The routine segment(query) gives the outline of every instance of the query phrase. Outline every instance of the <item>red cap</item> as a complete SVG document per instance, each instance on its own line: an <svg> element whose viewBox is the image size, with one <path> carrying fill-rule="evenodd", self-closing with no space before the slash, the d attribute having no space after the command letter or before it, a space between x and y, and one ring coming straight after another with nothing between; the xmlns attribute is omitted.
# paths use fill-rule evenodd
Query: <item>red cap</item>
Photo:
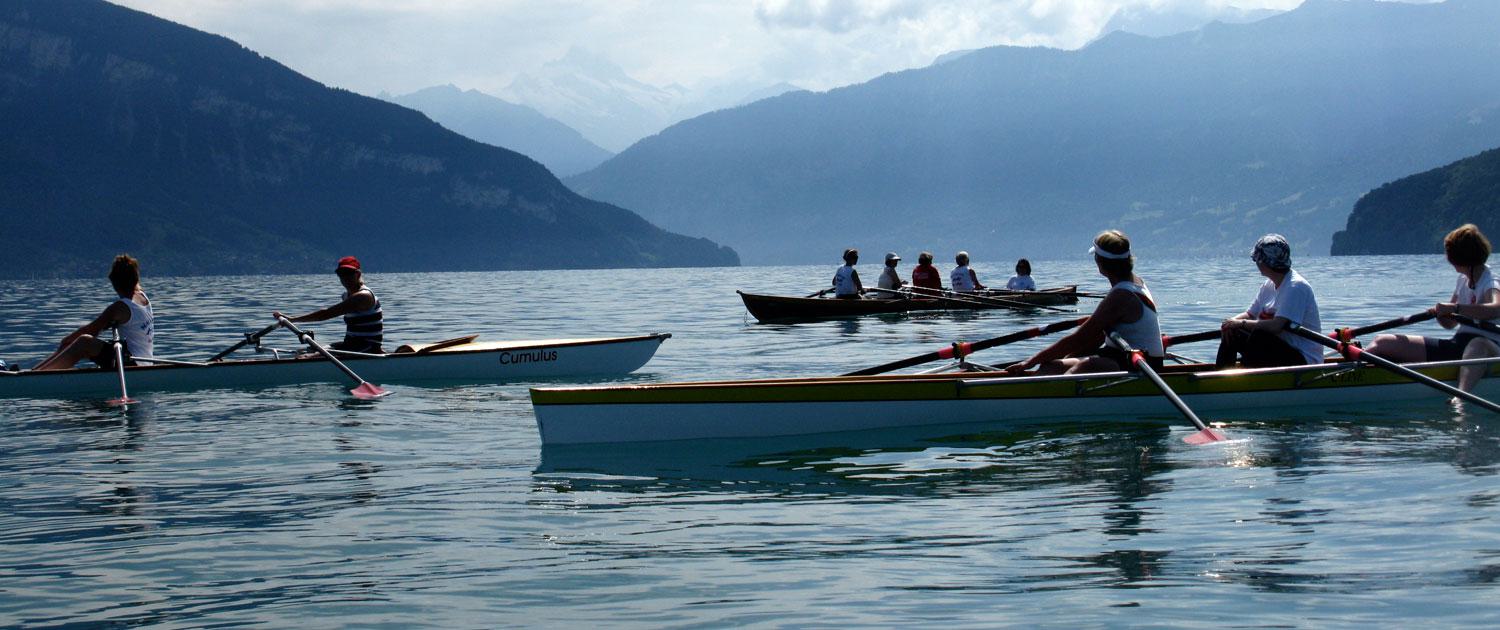
<svg viewBox="0 0 1500 630"><path fill-rule="evenodd" d="M338 262L337 269L346 269L360 270L361 268L360 262L353 256L344 256Z"/></svg>

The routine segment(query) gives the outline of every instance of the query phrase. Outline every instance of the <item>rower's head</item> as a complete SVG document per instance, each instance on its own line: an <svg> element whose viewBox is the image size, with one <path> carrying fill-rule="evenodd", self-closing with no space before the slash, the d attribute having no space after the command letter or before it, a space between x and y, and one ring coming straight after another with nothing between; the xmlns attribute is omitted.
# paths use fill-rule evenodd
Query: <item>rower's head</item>
<svg viewBox="0 0 1500 630"><path fill-rule="evenodd" d="M857 263L859 255L859 251L855 248L849 248L843 251L843 259L846 264L853 265Z"/></svg>
<svg viewBox="0 0 1500 630"><path fill-rule="evenodd" d="M959 251L955 256L955 260L956 264L960 266L964 266L969 264L970 260L969 254L965 251Z"/></svg>
<svg viewBox="0 0 1500 630"><path fill-rule="evenodd" d="M1134 259L1128 237L1120 230L1107 230L1096 235L1090 250L1094 257L1097 267L1101 274L1114 281L1128 280L1134 277L1133 267Z"/></svg>
<svg viewBox="0 0 1500 630"><path fill-rule="evenodd" d="M138 261L127 254L119 254L114 260L108 277L114 289L119 296L127 298L132 297L140 279Z"/></svg>
<svg viewBox="0 0 1500 630"><path fill-rule="evenodd" d="M1475 224L1466 224L1448 233L1444 240L1444 247L1447 260L1461 273L1468 275L1471 270L1486 263L1491 250L1491 246L1488 240Z"/></svg>
<svg viewBox="0 0 1500 630"><path fill-rule="evenodd" d="M895 267L901 259L897 253L893 252L888 252L885 256L884 260L886 267Z"/></svg>
<svg viewBox="0 0 1500 630"><path fill-rule="evenodd" d="M1284 274L1291 270L1291 250L1290 245L1286 238L1279 234L1271 233L1263 236L1254 245L1251 252L1251 258L1258 266L1263 267L1262 271L1264 275L1266 270L1279 274Z"/></svg>
<svg viewBox="0 0 1500 630"><path fill-rule="evenodd" d="M1031 275L1031 265L1028 259L1022 258L1016 264L1015 270L1018 275L1027 276Z"/></svg>
<svg viewBox="0 0 1500 630"><path fill-rule="evenodd" d="M342 285L347 289L352 291L358 289L362 280L362 268L360 263L356 257L352 256L345 256L338 261L335 271Z"/></svg>
<svg viewBox="0 0 1500 630"><path fill-rule="evenodd" d="M933 254L930 252L924 251L919 254L918 261L919 265L930 265L933 261Z"/></svg>

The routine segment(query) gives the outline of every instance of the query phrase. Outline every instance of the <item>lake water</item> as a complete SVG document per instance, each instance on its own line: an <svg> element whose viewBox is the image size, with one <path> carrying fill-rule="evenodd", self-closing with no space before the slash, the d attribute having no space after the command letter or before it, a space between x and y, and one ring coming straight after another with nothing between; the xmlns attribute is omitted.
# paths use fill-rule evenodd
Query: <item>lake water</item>
<svg viewBox="0 0 1500 630"><path fill-rule="evenodd" d="M1188 447L1183 424L1075 420L1016 429L900 431L698 447L622 445L543 453L524 382L441 388L392 385L397 395L371 403L351 401L336 384L164 394L137 392L143 403L122 411L97 400L6 400L0 416L0 624L324 627L665 626L1302 626L1495 626L1500 620L1500 418L1435 403L1398 409L1355 408L1230 423L1231 446ZM733 289L801 295L825 286L837 263L810 267L370 275L396 344L481 332L484 340L673 332L654 360L628 382L835 374L1060 318L998 311L873 318L801 325L758 325L746 315ZM272 308L301 312L324 306L340 292L332 273L319 276L145 279L156 306L158 354L202 359L266 324ZM1440 257L1300 258L1297 266L1317 288L1326 327L1366 324L1419 310L1451 292L1453 273ZM111 298L103 278L96 281L0 281L0 358L31 364ZM1250 261L1236 259L1142 261L1170 334L1200 331L1245 307L1260 281ZM1083 252L1072 260L1035 263L1038 284L1104 289ZM1021 358L1043 340L981 353L980 361ZM1004 282L1010 262L976 261L982 281ZM1211 345L1182 347L1189 356L1212 357ZM338 324L322 324L323 338L338 338Z"/></svg>

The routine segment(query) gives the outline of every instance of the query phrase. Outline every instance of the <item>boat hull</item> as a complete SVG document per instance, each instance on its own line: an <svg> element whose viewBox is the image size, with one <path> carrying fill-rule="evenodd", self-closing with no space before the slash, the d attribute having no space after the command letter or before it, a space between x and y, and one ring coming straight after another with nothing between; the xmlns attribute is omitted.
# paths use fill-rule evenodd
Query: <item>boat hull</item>
<svg viewBox="0 0 1500 630"><path fill-rule="evenodd" d="M663 333L634 337L544 340L469 344L429 352L388 354L377 358L349 357L342 360L363 378L373 383L470 382L502 382L543 379L624 375L644 366L670 334ZM320 382L347 382L347 377L322 357L304 358L264 358L216 362L206 366L148 365L125 368L131 395L163 391L187 391L200 389L261 387ZM77 398L119 396L119 383L116 371L99 369L0 374L0 398Z"/></svg>
<svg viewBox="0 0 1500 630"><path fill-rule="evenodd" d="M1149 381L1123 372L1083 376L1007 377L964 375L925 375L825 378L584 388L533 388L533 404L543 444L564 444L765 437L965 423L1005 423L1058 418L1179 418L1178 412ZM1223 371L1168 371L1163 377L1197 413L1218 418L1247 418L1270 409L1363 406L1424 399L1441 400L1445 395L1374 367L1327 363L1321 366ZM1457 362L1417 365L1421 372L1448 382L1456 380ZM1493 362L1476 392L1485 397L1500 394Z"/></svg>
<svg viewBox="0 0 1500 630"><path fill-rule="evenodd" d="M998 302L982 303L969 299L946 299L942 298L924 299L862 299L858 300L761 295L738 291L746 308L760 322L782 322L813 321L883 314L941 310L978 310L1013 309L1017 307ZM1030 292L993 291L982 295L983 297L1030 305L1053 306L1078 303L1078 296L1075 285Z"/></svg>

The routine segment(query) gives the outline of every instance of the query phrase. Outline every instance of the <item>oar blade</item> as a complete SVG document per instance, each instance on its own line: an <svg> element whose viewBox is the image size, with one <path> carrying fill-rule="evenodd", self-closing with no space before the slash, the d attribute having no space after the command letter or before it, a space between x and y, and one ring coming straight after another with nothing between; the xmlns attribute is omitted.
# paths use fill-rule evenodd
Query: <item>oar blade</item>
<svg viewBox="0 0 1500 630"><path fill-rule="evenodd" d="M361 381L360 385L350 390L350 394L359 399L364 400L371 400L390 395L392 392L372 383L365 381Z"/></svg>
<svg viewBox="0 0 1500 630"><path fill-rule="evenodd" d="M1223 433L1217 430L1210 428L1205 428L1184 438L1183 441L1191 445L1204 445L1227 440L1227 436Z"/></svg>
<svg viewBox="0 0 1500 630"><path fill-rule="evenodd" d="M122 397L120 398L115 398L107 400L106 403L111 406L123 406L131 404L137 404L139 400L127 397Z"/></svg>

